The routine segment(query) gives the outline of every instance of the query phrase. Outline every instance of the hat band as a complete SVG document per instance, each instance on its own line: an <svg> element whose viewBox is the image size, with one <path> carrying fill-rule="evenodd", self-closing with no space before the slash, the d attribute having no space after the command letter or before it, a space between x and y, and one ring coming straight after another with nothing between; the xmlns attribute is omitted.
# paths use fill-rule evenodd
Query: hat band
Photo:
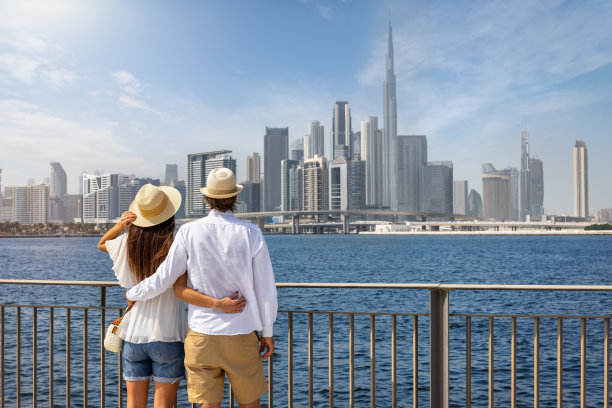
<svg viewBox="0 0 612 408"><path fill-rule="evenodd" d="M235 187L231 190L215 190L207 187L207 194L214 195L224 195L233 193L237 191L237 188Z"/></svg>
<svg viewBox="0 0 612 408"><path fill-rule="evenodd" d="M160 214L167 205L168 203L168 198L166 194L163 194L163 198L159 205L156 206L150 209L143 209L142 207L138 206L141 215L146 218L149 217L153 217Z"/></svg>

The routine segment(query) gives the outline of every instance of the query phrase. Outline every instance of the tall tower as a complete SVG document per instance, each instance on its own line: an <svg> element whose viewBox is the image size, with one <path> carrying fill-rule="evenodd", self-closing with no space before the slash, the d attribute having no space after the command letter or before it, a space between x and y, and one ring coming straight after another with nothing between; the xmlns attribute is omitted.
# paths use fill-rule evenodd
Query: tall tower
<svg viewBox="0 0 612 408"><path fill-rule="evenodd" d="M169 186L172 180L174 180L178 181L178 165L176 164L166 164L165 169L165 176L164 185Z"/></svg>
<svg viewBox="0 0 612 408"><path fill-rule="evenodd" d="M378 171L381 163L378 160L380 147L377 143L378 121L377 117L372 116L368 116L361 123L361 159L365 161L365 206L379 208L383 205L381 201L382 195L381 191L382 185L382 174Z"/></svg>
<svg viewBox="0 0 612 408"><path fill-rule="evenodd" d="M388 40L388 48L386 56L386 80L383 85L384 130L383 137L383 206L389 207L393 210L397 210L398 205L397 200L397 165L396 150L397 128L396 78L394 72L394 62L391 21L389 17Z"/></svg>
<svg viewBox="0 0 612 408"><path fill-rule="evenodd" d="M319 121L311 121L307 123L307 133L304 138L304 160L313 158L315 155L324 156L324 126L320 125Z"/></svg>
<svg viewBox="0 0 612 408"><path fill-rule="evenodd" d="M531 214L531 185L530 164L529 137L527 131L522 131L521 136L521 157L520 180L520 220L525 222L527 214Z"/></svg>
<svg viewBox="0 0 612 408"><path fill-rule="evenodd" d="M281 164L282 160L287 160L289 154L288 137L289 131L288 127L282 128L276 128L266 127L266 132L264 138L264 210L269 211L279 210L282 202L281 195Z"/></svg>
<svg viewBox="0 0 612 408"><path fill-rule="evenodd" d="M588 172L587 149L584 141L576 141L573 153L574 159L574 216L577 217L585 218L589 216L588 205Z"/></svg>
<svg viewBox="0 0 612 408"><path fill-rule="evenodd" d="M246 182L259 183L260 181L260 158L259 153L255 152L251 155L247 156Z"/></svg>
<svg viewBox="0 0 612 408"><path fill-rule="evenodd" d="M57 198L63 198L67 193L67 177L66 173L63 168L59 162L51 162L50 165L50 197Z"/></svg>
<svg viewBox="0 0 612 408"><path fill-rule="evenodd" d="M333 145L332 160L338 157L341 157L347 159L349 158L351 130L351 125L350 106L347 101L336 101L333 113L333 137Z"/></svg>
<svg viewBox="0 0 612 408"><path fill-rule="evenodd" d="M217 151L188 154L186 166L186 197L185 210L187 218L195 218L205 216L205 209L203 197L200 189L206 186L206 160L217 156L231 153L230 149Z"/></svg>

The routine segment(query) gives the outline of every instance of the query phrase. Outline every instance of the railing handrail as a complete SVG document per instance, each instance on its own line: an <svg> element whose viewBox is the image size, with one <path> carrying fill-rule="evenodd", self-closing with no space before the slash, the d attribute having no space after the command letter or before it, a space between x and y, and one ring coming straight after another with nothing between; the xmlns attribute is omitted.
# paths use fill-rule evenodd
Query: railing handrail
<svg viewBox="0 0 612 408"><path fill-rule="evenodd" d="M335 289L413 289L434 290L455 291L460 290L483 291L504 291L508 290L531 291L595 291L612 292L612 285L536 285L514 284L455 284L433 283L311 283L289 282L276 282L277 288L291 288L295 289L304 288ZM116 287L120 284L115 281L82 281L60 280L32 280L10 279L0 279L0 284L48 285L79 286L106 287Z"/></svg>

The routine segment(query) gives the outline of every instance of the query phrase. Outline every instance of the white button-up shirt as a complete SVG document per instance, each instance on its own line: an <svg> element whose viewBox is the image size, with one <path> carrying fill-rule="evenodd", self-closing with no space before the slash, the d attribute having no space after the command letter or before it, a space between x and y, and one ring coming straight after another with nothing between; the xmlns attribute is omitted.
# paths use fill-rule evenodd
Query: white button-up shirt
<svg viewBox="0 0 612 408"><path fill-rule="evenodd" d="M188 322L190 328L199 333L214 335L227 335L246 334L256 330L261 331L263 337L272 337L277 311L277 294L272 267L267 246L260 229L254 225L237 219L233 213L212 210L207 217L183 225L177 233L167 257L154 274L129 290L127 294L128 299L135 301L147 300L156 296L172 286L178 277L188 270L189 286L202 293L215 298L221 298L231 295L237 291L246 298L245 308L241 313L230 314L214 309L189 305Z"/></svg>

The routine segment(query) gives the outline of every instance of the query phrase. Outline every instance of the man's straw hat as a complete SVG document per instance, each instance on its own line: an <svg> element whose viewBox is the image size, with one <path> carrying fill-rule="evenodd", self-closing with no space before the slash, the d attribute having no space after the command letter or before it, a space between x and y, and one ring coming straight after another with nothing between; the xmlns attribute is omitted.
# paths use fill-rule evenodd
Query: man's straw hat
<svg viewBox="0 0 612 408"><path fill-rule="evenodd" d="M145 184L138 192L134 200L128 210L137 214L137 218L132 224L141 227L150 227L161 223L169 219L179 210L182 199L180 192L173 187L163 186L158 187L151 184Z"/></svg>
<svg viewBox="0 0 612 408"><path fill-rule="evenodd" d="M211 170L207 178L207 186L201 189L202 194L210 198L218 199L229 198L238 195L242 190L244 186L236 184L235 177L232 171L226 168L219 168Z"/></svg>

